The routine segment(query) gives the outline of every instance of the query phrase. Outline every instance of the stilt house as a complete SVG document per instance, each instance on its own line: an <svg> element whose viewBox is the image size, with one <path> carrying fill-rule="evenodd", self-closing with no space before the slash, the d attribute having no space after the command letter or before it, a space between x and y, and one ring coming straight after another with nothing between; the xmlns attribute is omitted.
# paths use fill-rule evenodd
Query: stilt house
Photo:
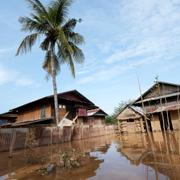
<svg viewBox="0 0 180 180"><path fill-rule="evenodd" d="M168 130L175 130L180 129L180 85L171 83L163 82L156 82L152 87L147 90L144 94L135 101L133 105L142 108L147 117L150 118L150 122L149 127L150 125L153 131ZM144 105L144 110L143 108Z"/></svg>

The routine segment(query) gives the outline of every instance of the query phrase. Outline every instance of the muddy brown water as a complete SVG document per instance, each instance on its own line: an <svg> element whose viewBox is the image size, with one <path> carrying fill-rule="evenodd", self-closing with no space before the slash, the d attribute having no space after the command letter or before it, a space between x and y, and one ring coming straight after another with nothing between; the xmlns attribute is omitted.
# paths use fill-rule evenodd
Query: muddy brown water
<svg viewBox="0 0 180 180"><path fill-rule="evenodd" d="M149 135L145 134L127 134L116 136L104 136L95 138L56 145L36 148L33 155L38 158L40 157L45 159L50 162L55 162L52 160L57 159L57 155L59 151L66 151L74 149L78 152L86 153L86 163L80 167L69 170L63 170L59 168L47 175L42 175L36 171L41 167L43 163L39 163L27 164L27 154L26 150L21 150L14 152L14 157L11 159L8 158L8 153L6 152L0 153L0 180L9 179L37 180L41 179L50 180L54 179L59 180L82 180L86 179L93 180L99 179L106 180L154 180L154 179L161 180L165 180L169 179L176 180L180 180L180 143L179 132L169 132L165 133L157 132Z"/></svg>

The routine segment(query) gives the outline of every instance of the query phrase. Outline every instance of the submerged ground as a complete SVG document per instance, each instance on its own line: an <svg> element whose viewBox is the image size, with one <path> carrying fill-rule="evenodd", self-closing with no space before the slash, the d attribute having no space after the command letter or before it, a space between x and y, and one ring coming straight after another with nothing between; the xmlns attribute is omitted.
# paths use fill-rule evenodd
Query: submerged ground
<svg viewBox="0 0 180 180"><path fill-rule="evenodd" d="M165 133L157 132L149 135L145 134L128 134L116 136L104 136L96 138L78 141L56 145L37 148L33 150L33 154L29 158L27 150L16 151L13 158L9 160L7 152L0 153L0 180L7 179L15 179L38 180L42 178L47 180L56 179L69 180L67 179L80 180L86 179L95 180L93 179L114 180L118 179L127 180L134 180L155 179L164 180L171 179L176 180L180 179L180 145L179 132L167 132ZM60 156L66 157L62 152L75 152L83 156L83 162L80 167L72 168L64 168L56 167L56 169L47 174L42 173L39 169L48 164L56 163L57 165L60 160Z"/></svg>

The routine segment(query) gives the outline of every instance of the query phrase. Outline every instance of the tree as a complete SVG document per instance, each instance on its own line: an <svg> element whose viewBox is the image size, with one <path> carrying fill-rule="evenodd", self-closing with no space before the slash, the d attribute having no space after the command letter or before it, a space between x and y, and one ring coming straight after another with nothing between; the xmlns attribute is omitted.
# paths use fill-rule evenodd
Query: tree
<svg viewBox="0 0 180 180"><path fill-rule="evenodd" d="M112 116L115 118L116 118L116 117L124 108L126 106L130 104L132 104L133 100L128 100L126 101L121 101L118 105L118 106L114 108L114 111Z"/></svg>
<svg viewBox="0 0 180 180"><path fill-rule="evenodd" d="M33 46L39 38L41 39L40 48L45 52L45 56L43 64L44 69L52 79L54 95L55 116L56 124L57 125L59 120L58 113L58 105L57 88L56 77L60 70L60 66L65 63L69 65L70 71L75 78L75 68L74 63L83 63L84 59L84 55L82 51L78 46L85 42L83 36L78 33L74 32L74 27L75 29L77 23L82 21L81 19L77 20L78 19L68 19L68 13L69 8L73 1L74 0L52 0L48 6L44 6L39 0L26 0L30 6L32 12L29 17L20 17L19 20L22 26L22 31L29 32L27 33L31 33L25 37L22 41L17 51L17 55L31 51Z"/></svg>
<svg viewBox="0 0 180 180"><path fill-rule="evenodd" d="M106 117L105 122L108 124L116 124L117 122L116 118L118 115L127 105L132 104L133 100L129 100L127 101L121 101L118 105L118 106L114 108L114 112L110 115Z"/></svg>

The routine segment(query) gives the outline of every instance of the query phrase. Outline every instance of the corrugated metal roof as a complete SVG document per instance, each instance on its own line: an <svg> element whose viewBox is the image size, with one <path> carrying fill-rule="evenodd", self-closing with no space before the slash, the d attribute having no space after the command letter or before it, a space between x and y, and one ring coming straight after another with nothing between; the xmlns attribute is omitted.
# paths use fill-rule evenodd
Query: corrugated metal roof
<svg viewBox="0 0 180 180"><path fill-rule="evenodd" d="M105 113L102 109L98 108L94 109L92 109L87 111L87 116L92 116L96 114L103 116L105 115L106 117L107 113ZM98 112L99 112L99 113L98 114Z"/></svg>

